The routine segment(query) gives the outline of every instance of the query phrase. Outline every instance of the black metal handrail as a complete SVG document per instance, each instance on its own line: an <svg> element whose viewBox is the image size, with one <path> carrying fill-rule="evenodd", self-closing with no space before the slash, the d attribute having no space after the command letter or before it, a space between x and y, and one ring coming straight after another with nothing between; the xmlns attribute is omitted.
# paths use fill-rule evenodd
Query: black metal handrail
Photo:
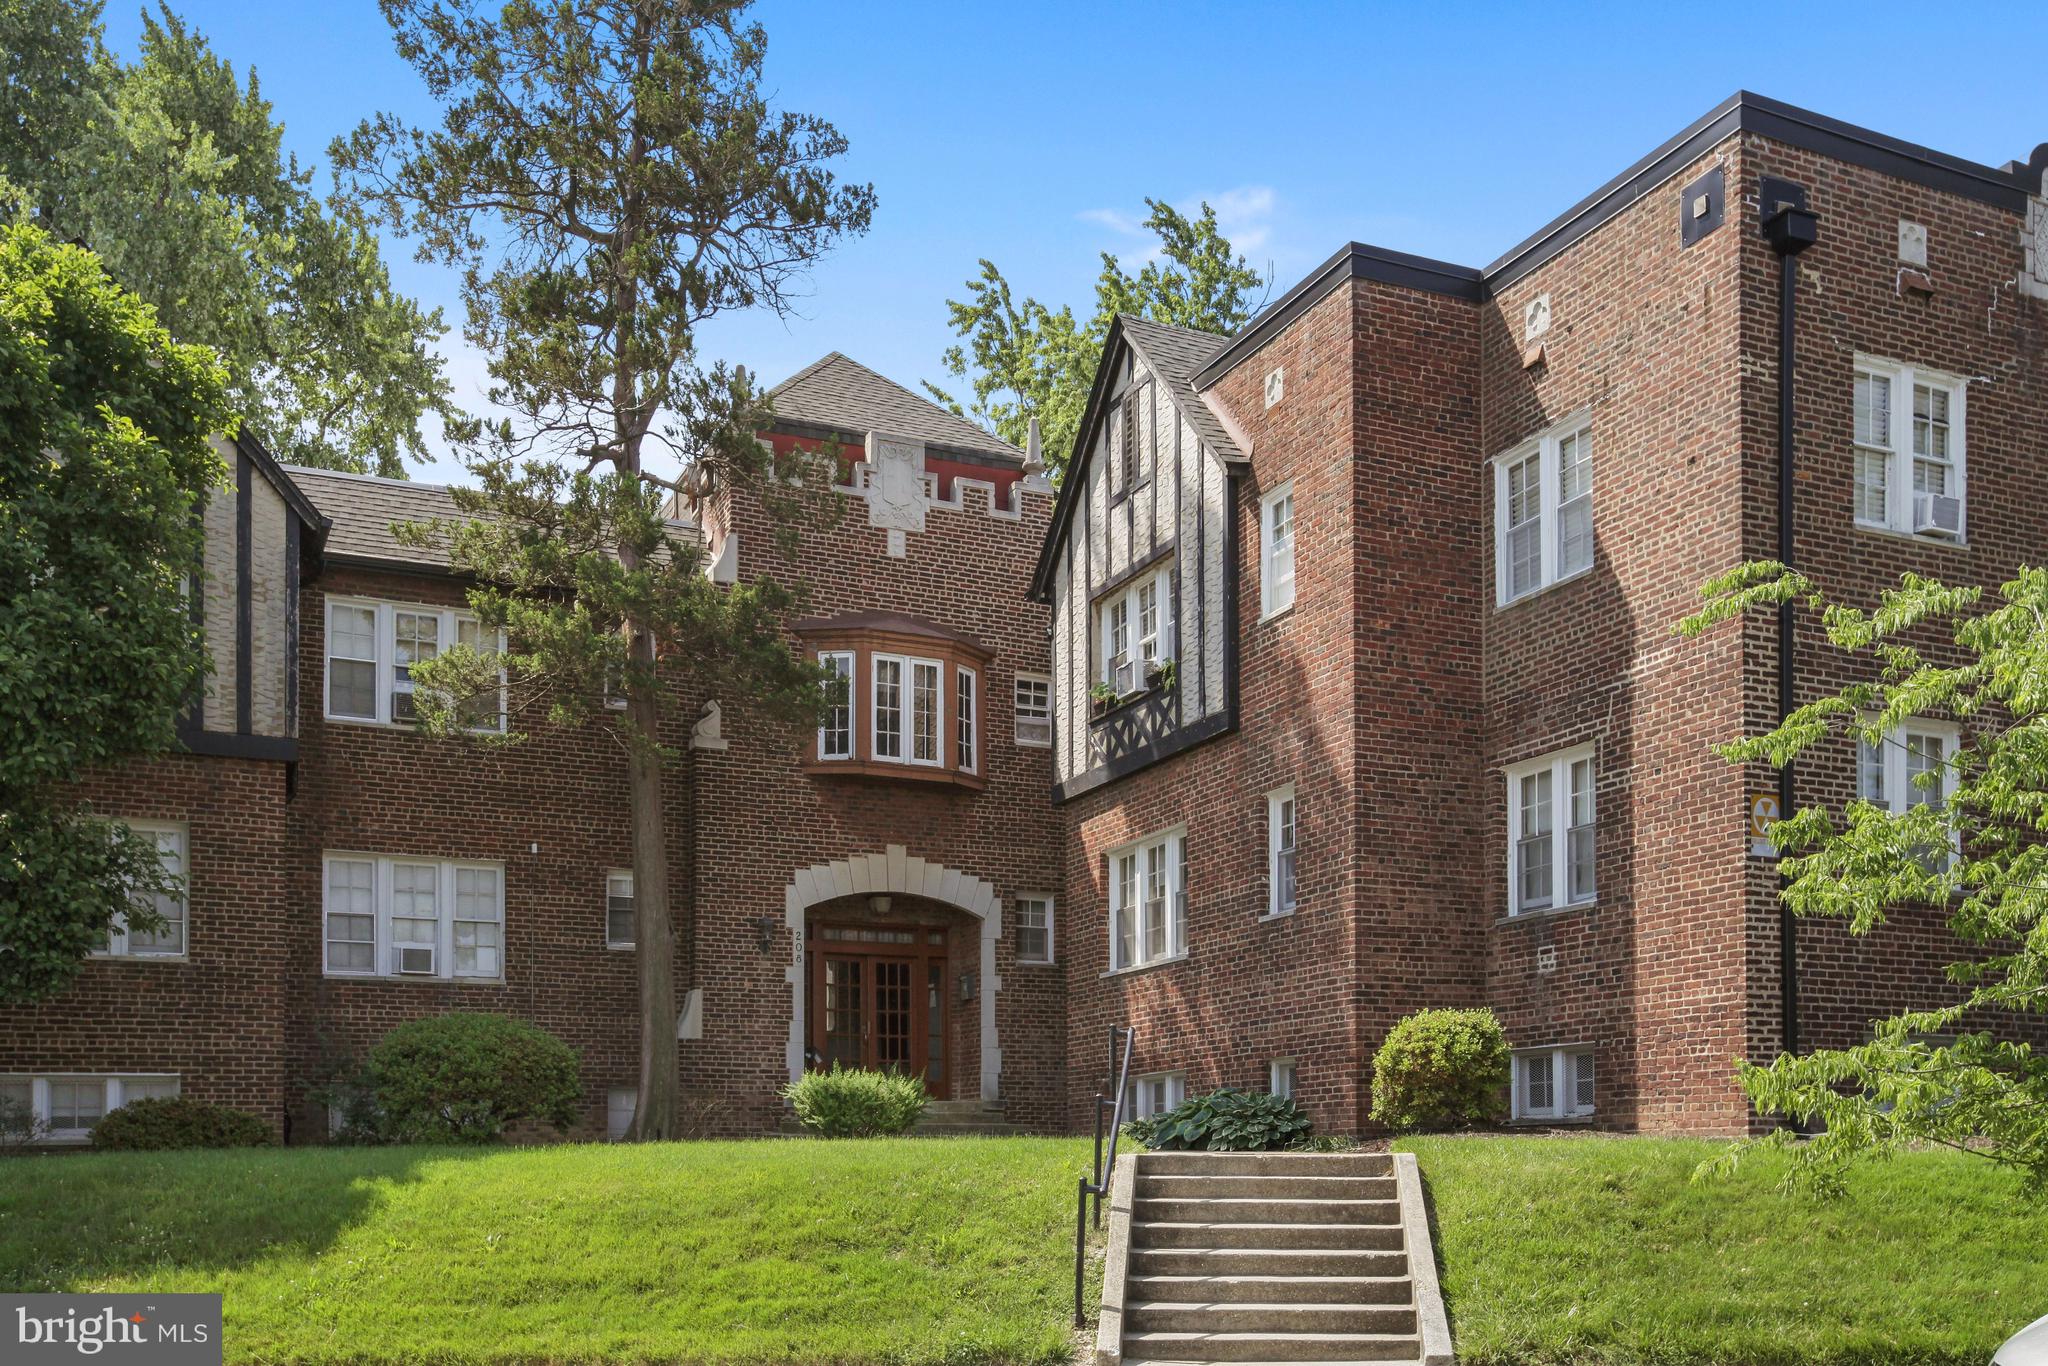
<svg viewBox="0 0 2048 1366"><path fill-rule="evenodd" d="M1112 1025L1109 1032L1111 1093L1107 1098L1099 1091L1094 1100L1094 1164L1092 1174L1079 1178L1075 1229L1074 1300L1074 1320L1076 1329L1085 1327L1084 1300L1085 1246L1090 1196L1094 1201L1094 1226L1101 1227L1101 1199L1110 1187L1121 1131L1135 1031L1133 1027ZM1104 1113L1106 1106L1110 1117L1107 1154L1104 1149Z"/></svg>

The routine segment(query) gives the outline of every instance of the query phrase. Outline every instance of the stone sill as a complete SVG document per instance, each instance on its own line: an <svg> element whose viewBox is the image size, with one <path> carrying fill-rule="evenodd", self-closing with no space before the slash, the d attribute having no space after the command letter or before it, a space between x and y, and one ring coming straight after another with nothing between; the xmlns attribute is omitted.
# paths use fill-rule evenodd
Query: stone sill
<svg viewBox="0 0 2048 1366"><path fill-rule="evenodd" d="M1971 547L1967 537L1955 538L1902 531L1886 526L1879 526L1859 521L1853 521L1852 526L1857 533L1918 546L1955 551L1966 551Z"/></svg>
<svg viewBox="0 0 2048 1366"><path fill-rule="evenodd" d="M1595 900L1504 915L1493 922L1495 928L1531 922L1547 921L1562 916L1577 914L1599 909L1601 903Z"/></svg>
<svg viewBox="0 0 2048 1366"><path fill-rule="evenodd" d="M1188 960L1188 955L1184 949L1180 954L1171 955L1144 963L1105 971L1099 975L1102 980L1137 975L1183 963Z"/></svg>

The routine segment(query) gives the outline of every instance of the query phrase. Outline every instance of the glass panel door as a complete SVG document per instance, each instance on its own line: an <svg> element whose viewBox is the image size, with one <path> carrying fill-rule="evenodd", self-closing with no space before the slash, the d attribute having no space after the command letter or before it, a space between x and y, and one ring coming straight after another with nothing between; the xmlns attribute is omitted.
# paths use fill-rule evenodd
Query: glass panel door
<svg viewBox="0 0 2048 1366"><path fill-rule="evenodd" d="M824 960L824 1063L828 1069L835 1065L858 1069L864 1065L864 1047L866 994L863 989L864 959L827 956Z"/></svg>
<svg viewBox="0 0 2048 1366"><path fill-rule="evenodd" d="M913 991L912 962L902 959L875 959L874 964L874 1023L873 1027L874 1055L871 1065L884 1071L903 1072L913 1069L913 1040L912 1021Z"/></svg>

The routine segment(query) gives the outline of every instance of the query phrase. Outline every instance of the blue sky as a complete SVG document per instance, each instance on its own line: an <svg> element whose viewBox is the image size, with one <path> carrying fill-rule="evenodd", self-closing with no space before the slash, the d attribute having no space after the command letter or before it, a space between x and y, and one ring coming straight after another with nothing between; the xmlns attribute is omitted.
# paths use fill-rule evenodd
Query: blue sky
<svg viewBox="0 0 2048 1366"><path fill-rule="evenodd" d="M1090 308L1099 252L1141 257L1149 243L1133 230L1147 195L1190 207L1208 199L1239 247L1283 289L1349 239L1483 266L1735 90L1745 88L1986 164L2021 159L2048 136L2048 93L2034 68L2048 45L2048 5L1790 5L1774 13L1692 7L1231 5L901 4L762 0L754 12L770 33L768 79L783 105L832 119L853 144L842 173L876 185L875 226L818 265L799 318L726 317L704 333L704 353L749 365L771 383L830 350L840 350L907 384L942 375L946 307L984 255L998 262L1019 292ZM324 174L327 142L377 108L424 122L435 112L370 0L298 5L186 0L175 5L239 69L253 64L293 151ZM399 285L461 322L453 277L394 242L387 247ZM452 331L443 346L460 393L479 401L484 364ZM119 0L106 16L109 44L132 55L141 24ZM460 473L444 459L415 477L447 478Z"/></svg>

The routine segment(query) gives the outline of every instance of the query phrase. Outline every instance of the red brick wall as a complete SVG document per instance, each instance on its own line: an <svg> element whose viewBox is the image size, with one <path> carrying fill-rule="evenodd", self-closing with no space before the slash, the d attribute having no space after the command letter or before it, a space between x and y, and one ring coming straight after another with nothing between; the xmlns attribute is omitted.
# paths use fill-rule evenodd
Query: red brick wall
<svg viewBox="0 0 2048 1366"><path fill-rule="evenodd" d="M247 1109L282 1133L289 1094L283 1030L295 926L285 828L285 767L277 762L177 756L126 762L90 777L79 790L96 812L107 817L184 823L188 831L188 955L182 960L91 959L70 991L40 1006L0 1008L0 1072L178 1073L183 1096Z"/></svg>

